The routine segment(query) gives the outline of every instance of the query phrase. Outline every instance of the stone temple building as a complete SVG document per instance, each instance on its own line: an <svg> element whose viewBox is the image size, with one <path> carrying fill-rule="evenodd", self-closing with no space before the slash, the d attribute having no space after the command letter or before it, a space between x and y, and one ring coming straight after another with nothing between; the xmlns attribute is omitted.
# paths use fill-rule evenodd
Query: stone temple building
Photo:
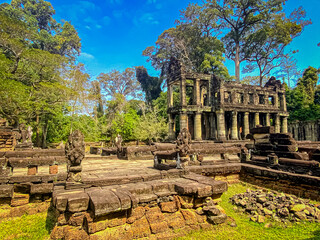
<svg viewBox="0 0 320 240"><path fill-rule="evenodd" d="M237 82L232 82L224 81L213 75L185 72L183 67L178 61L171 61L169 68L169 76L167 79L167 85L169 128L169 138L174 140L179 123L179 129L187 128L191 134L193 140L214 140L218 141L233 140L244 140L250 129L258 125L267 126L275 126L276 133L288 133L287 120L289 115L286 107L285 90L281 83L273 77L268 81L264 87L241 84ZM179 93L177 98L177 92Z"/></svg>

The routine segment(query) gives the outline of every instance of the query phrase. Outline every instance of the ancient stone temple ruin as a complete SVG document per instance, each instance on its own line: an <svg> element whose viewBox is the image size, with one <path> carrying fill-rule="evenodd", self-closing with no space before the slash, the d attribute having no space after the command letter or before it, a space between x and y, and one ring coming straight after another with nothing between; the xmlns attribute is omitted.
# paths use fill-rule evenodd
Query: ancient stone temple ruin
<svg viewBox="0 0 320 240"><path fill-rule="evenodd" d="M250 130L258 125L267 126L275 126L275 133L287 133L287 122L288 114L286 106L285 91L281 83L273 77L268 81L264 87L241 84L237 82L231 82L225 81L213 75L185 72L183 67L179 62L172 60L169 67L170 71L167 82L169 129L169 135L171 139L175 139L176 134L176 126L179 122L180 129L187 128L190 132L193 140L216 140L220 141L229 140L243 140ZM179 90L179 102L174 104L174 91Z"/></svg>

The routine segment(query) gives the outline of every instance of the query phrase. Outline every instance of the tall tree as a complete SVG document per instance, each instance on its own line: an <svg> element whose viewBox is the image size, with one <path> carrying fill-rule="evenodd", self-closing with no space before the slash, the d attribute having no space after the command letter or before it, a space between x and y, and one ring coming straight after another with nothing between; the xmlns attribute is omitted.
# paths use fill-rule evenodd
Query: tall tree
<svg viewBox="0 0 320 240"><path fill-rule="evenodd" d="M293 54L285 54L283 58L280 59L280 69L274 73L280 77L284 77L289 88L291 88L291 82L297 79L301 73L297 66L297 60L291 55Z"/></svg>
<svg viewBox="0 0 320 240"><path fill-rule="evenodd" d="M246 43L249 38L257 38L257 31L268 25L275 18L283 13L283 6L286 0L243 0L239 1L229 0L206 0L203 5L199 6L191 3L187 8L181 12L181 18L180 23L187 23L205 26L208 26L208 19L202 22L200 17L203 12L207 12L212 20L216 20L216 24L213 28L215 32L222 33L222 38L221 39L224 43L227 58L232 59L235 64L236 81L240 81L240 63L252 56L247 52ZM202 33L206 34L207 30Z"/></svg>
<svg viewBox="0 0 320 240"><path fill-rule="evenodd" d="M138 66L140 67L136 67L136 76L142 88L142 89L145 93L145 95L147 103L153 103L151 102L156 99L160 96L161 90L162 92L161 87L163 80L161 77L153 77L149 76L149 75L146 68L142 66Z"/></svg>
<svg viewBox="0 0 320 240"><path fill-rule="evenodd" d="M124 70L126 71L121 72L117 70L113 70L108 73L100 73L100 74L97 78L97 79L100 83L103 91L104 91L106 97L108 97L115 98L116 94L119 94L125 97L125 99L135 98L138 97L141 92L140 85L135 76L135 70L132 68L128 68Z"/></svg>
<svg viewBox="0 0 320 240"><path fill-rule="evenodd" d="M168 70L170 60L172 57L180 61L184 66L187 71L203 72L214 71L218 76L220 73L225 74L223 77L228 77L228 72L221 62L225 61L222 57L223 49L223 44L216 37L204 35L199 27L200 26L193 26L190 24L183 24L165 31L159 36L155 46L148 47L143 51L143 55L148 57L148 59L157 70L161 70L161 76L166 77Z"/></svg>
<svg viewBox="0 0 320 240"><path fill-rule="evenodd" d="M248 63L243 72L252 72L258 67L260 78L260 84L262 87L262 81L265 76L270 74L271 71L281 65L283 59L287 58L285 52L285 48L293 39L301 34L306 25L310 24L311 21L305 20L306 13L300 6L300 8L292 12L288 19L283 12L276 15L266 24L260 24L256 27L256 31L248 36L244 45L244 52Z"/></svg>

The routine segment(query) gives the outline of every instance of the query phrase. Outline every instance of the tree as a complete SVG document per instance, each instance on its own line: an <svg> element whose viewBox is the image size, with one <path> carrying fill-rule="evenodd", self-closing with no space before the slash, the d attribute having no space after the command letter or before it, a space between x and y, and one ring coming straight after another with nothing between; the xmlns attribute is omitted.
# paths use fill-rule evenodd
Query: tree
<svg viewBox="0 0 320 240"><path fill-rule="evenodd" d="M261 39L261 34L266 34L266 28L264 32L256 33L261 29L270 24L278 15L282 16L283 10L283 5L287 0L246 0L242 1L226 0L206 0L202 7L191 3L186 9L181 12L181 18L180 23L189 23L204 26L202 29L206 29L206 26L209 26L210 34L222 33L222 40L224 44L227 58L234 60L235 66L236 80L240 82L240 63L252 57L253 52L248 50L246 43L248 39ZM204 13L208 14L207 18L200 17ZM203 30L203 34L207 34L209 32ZM265 40L270 40L270 38L265 38ZM216 21L215 25L211 22ZM271 49L276 45L272 45Z"/></svg>
<svg viewBox="0 0 320 240"><path fill-rule="evenodd" d="M126 99L138 97L141 92L140 87L140 85L135 76L135 72L133 68L128 68L124 71L122 72L115 70L110 71L112 72L106 73L100 73L100 74L97 78L97 79L100 83L106 97L108 97L115 98L116 94L124 95L125 99Z"/></svg>
<svg viewBox="0 0 320 240"><path fill-rule="evenodd" d="M247 37L243 48L246 58L247 64L244 70L245 73L251 73L257 68L259 69L260 81L260 86L262 86L262 81L265 76L270 74L272 70L282 65L282 59L286 58L286 54L284 52L286 46L296 37L300 35L306 25L310 24L310 22L304 19L306 15L305 11L301 7L292 13L288 19L284 13L275 15L267 24L260 24L256 27L256 31Z"/></svg>
<svg viewBox="0 0 320 240"><path fill-rule="evenodd" d="M320 115L320 106L318 102L318 94L319 88L317 84L319 77L319 70L312 67L308 67L304 72L301 78L298 79L297 85L294 89L290 90L291 89L286 89L286 95L288 111L290 112L290 117L289 115L290 120L314 120L319 119Z"/></svg>
<svg viewBox="0 0 320 240"><path fill-rule="evenodd" d="M223 44L215 37L204 35L198 26L193 26L190 24L183 24L173 28L171 28L165 31L159 36L155 46L148 47L143 51L143 55L148 57L148 61L151 61L154 68L161 71L161 77L166 77L168 72L169 63L172 58L174 58L181 62L184 66L186 71L203 72L209 72L214 71L218 75L222 73L224 78L229 76L225 68L222 63L225 60L222 58L223 48Z"/></svg>
<svg viewBox="0 0 320 240"><path fill-rule="evenodd" d="M168 129L166 121L167 120L160 115L159 116L157 107L154 107L151 111L141 116L141 117L134 131L135 131L135 138L141 141L150 141L152 140L157 141L165 139L168 134Z"/></svg>
<svg viewBox="0 0 320 240"><path fill-rule="evenodd" d="M289 88L291 88L291 83L289 83L295 79L293 78L297 78L301 73L301 72L297 67L297 61L291 54L287 54L281 59L280 60L280 69L275 73L279 76L277 77L281 77L285 78Z"/></svg>
<svg viewBox="0 0 320 240"><path fill-rule="evenodd" d="M66 21L64 24L57 23L53 17L55 12L50 3L42 0L14 0L9 4L5 3L0 5L0 57L1 65L0 69L1 83L8 91L0 91L0 99L5 101L9 104L0 108L0 114L17 124L20 122L25 122L32 125L36 130L36 145L46 147L47 136L49 123L67 109L68 101L67 97L70 89L62 75L72 64L81 47L80 38L72 25ZM42 136L42 141L40 138L40 133Z"/></svg>
<svg viewBox="0 0 320 240"><path fill-rule="evenodd" d="M297 86L297 88L303 90L306 94L306 96L308 103L313 103L314 101L315 92L319 77L320 70L313 67L309 66L303 73L302 77L298 79Z"/></svg>
<svg viewBox="0 0 320 240"><path fill-rule="evenodd" d="M161 91L161 87L163 80L162 78L156 77L150 77L145 67L141 66L140 67L136 67L136 77L142 88L142 89L145 93L145 95L147 103L152 103L153 100L157 99L160 95Z"/></svg>
<svg viewBox="0 0 320 240"><path fill-rule="evenodd" d="M89 113L88 107L89 91L88 93L89 86L89 82L90 76L85 71L85 69L84 64L80 63L76 64L78 65L72 66L71 66L70 70L69 68L65 77L65 78L67 82L67 86L68 86L70 90L68 96L71 109L70 108L71 118L71 123L70 132L72 132L73 128L72 126L74 118L74 116L77 112L82 113L86 110L88 110L85 112Z"/></svg>
<svg viewBox="0 0 320 240"><path fill-rule="evenodd" d="M34 32L31 44L33 48L44 50L54 54L58 54L62 56L66 56L70 61L74 61L77 55L80 54L81 45L81 41L76 30L70 22L66 21L63 24L59 23L53 18L55 11L50 2L42 0L12 0L11 4L2 4L1 11L8 15L7 16L25 23L30 28L34 30Z"/></svg>

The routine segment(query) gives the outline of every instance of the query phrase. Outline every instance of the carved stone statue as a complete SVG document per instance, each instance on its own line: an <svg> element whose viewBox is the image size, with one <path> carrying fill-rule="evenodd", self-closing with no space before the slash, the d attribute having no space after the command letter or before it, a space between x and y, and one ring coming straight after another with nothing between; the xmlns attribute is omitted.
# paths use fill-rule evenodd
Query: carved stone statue
<svg viewBox="0 0 320 240"><path fill-rule="evenodd" d="M32 142L32 137L33 133L32 128L31 126L28 126L27 131L27 142Z"/></svg>
<svg viewBox="0 0 320 240"><path fill-rule="evenodd" d="M26 129L25 124L23 124L23 123L19 125L19 129L21 136L21 143L25 143L27 142L28 132Z"/></svg>
<svg viewBox="0 0 320 240"><path fill-rule="evenodd" d="M79 182L81 181L81 169L82 171L81 163L85 155L85 147L83 134L78 130L75 130L74 132L69 135L68 140L65 146L65 153L68 160L68 181Z"/></svg>
<svg viewBox="0 0 320 240"><path fill-rule="evenodd" d="M117 152L119 153L122 152L122 142L123 140L120 134L119 133L115 139L115 144L117 148Z"/></svg>
<svg viewBox="0 0 320 240"><path fill-rule="evenodd" d="M188 165L188 161L189 159L188 155L191 149L191 145L190 147L191 141L191 135L189 131L185 128L183 128L178 135L176 143L177 143L177 147L179 154L179 159L177 165L178 168L183 168Z"/></svg>

